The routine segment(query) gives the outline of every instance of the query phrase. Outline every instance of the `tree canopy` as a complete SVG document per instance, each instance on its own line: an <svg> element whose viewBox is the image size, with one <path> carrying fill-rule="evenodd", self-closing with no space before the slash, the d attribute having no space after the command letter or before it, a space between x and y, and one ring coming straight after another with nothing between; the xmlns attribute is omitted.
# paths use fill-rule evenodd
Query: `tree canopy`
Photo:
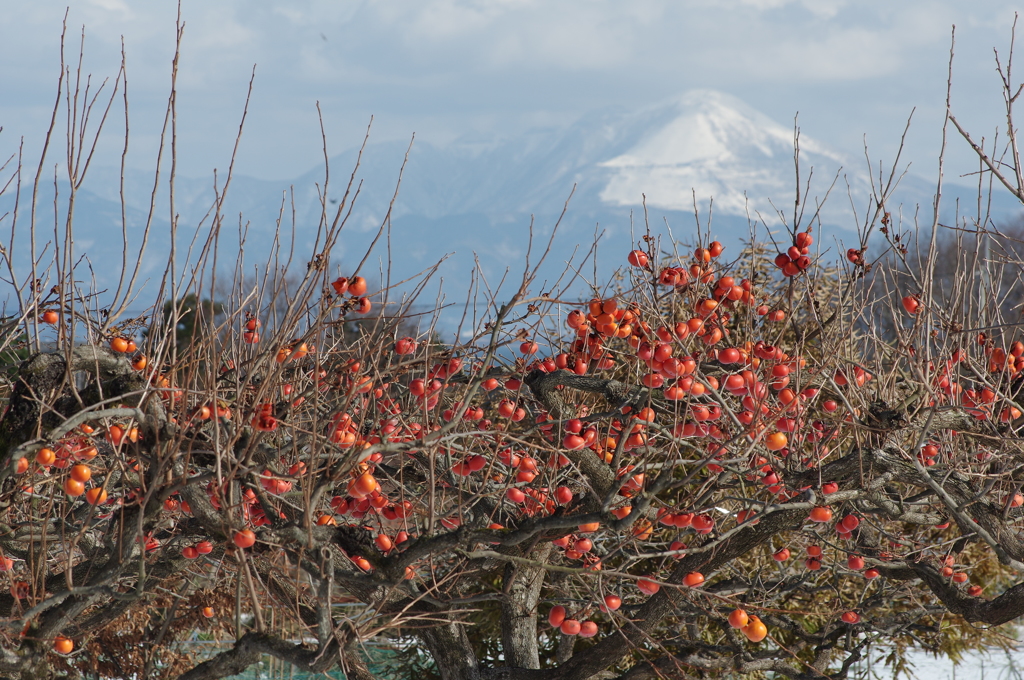
<svg viewBox="0 0 1024 680"><path fill-rule="evenodd" d="M1002 303L1021 283L1016 248L982 217L951 241L938 240L938 206L930 229L901 223L889 206L896 174L877 188L851 247L836 258L818 236L822 227L798 199L792 216L779 213L774 245L721 243L703 228L688 247L650 229L634 244L615 244L623 269L581 298L571 271L556 288L540 289L539 264L524 266L513 290L490 296L486 320L458 341L438 342L431 329L412 331L417 288L401 300L357 270L340 277L328 264L354 194L352 183L331 216L326 193L318 243L285 301L241 278L219 299L198 274L155 304L149 317L122 321L131 281L100 311L76 288L71 268L40 287L7 262L22 305L16 321L1 326L0 356L7 357L0 440L0 674L26 678L49 676L220 678L240 673L267 655L314 673L340 667L351 679L410 674L447 680L724 677L771 674L794 678L851 678L873 653L899 670L910 647L949 655L1009 641L1004 626L1024 613L1024 475L1021 439L1024 354L1018 311ZM204 330L181 338L181 310L200 300ZM367 642L397 650L391 669L370 671ZM199 633L223 644L209 653L182 644ZM219 194L208 242L222 226Z"/></svg>

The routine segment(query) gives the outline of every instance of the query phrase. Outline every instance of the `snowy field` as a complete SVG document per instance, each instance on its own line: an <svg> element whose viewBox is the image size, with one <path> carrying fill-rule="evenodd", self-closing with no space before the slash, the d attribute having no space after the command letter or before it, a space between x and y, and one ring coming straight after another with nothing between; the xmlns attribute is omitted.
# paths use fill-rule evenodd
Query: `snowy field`
<svg viewBox="0 0 1024 680"><path fill-rule="evenodd" d="M936 658L930 655L918 653L911 656L913 666L911 676L920 680L1024 680L1024 643L1011 652L996 651L985 654L965 654L959 665L954 665L948 658ZM877 663L873 668L861 667L862 674L851 674L851 677L859 677L881 680L893 677L891 670Z"/></svg>

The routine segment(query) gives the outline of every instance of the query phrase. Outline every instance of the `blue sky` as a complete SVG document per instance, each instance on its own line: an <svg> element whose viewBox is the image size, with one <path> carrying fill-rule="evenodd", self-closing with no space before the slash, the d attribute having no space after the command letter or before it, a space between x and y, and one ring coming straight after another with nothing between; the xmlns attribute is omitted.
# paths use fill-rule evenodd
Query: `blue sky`
<svg viewBox="0 0 1024 680"><path fill-rule="evenodd" d="M799 111L803 133L859 158L865 134L874 157L890 160L909 113L917 107L907 155L921 174L932 174L938 149L951 26L958 25L953 102L957 117L988 138L1002 121L992 49L1007 50L1015 5L1001 0L716 0L292 0L275 2L184 0L181 8L186 25L179 79L180 168L188 175L202 175L226 165L251 69L256 65L255 91L239 160L240 172L262 178L287 179L315 166L322 156L314 102L320 100L332 153L358 143L372 113L375 139L419 138L441 144L466 133L482 137L511 136L530 127L567 124L590 110L616 105L630 107L656 102L692 88L715 88L732 94L784 124ZM127 49L132 123L132 164L150 167L167 92L177 4L166 0L83 0L73 3L68 18L69 54L76 57L80 30L85 25L86 70L98 77L116 73L122 35ZM24 135L28 150L38 145L54 97L63 2L6 3L0 33L0 151L10 152ZM953 138L950 155L954 172L973 168L966 144ZM114 161L115 133L100 163Z"/></svg>

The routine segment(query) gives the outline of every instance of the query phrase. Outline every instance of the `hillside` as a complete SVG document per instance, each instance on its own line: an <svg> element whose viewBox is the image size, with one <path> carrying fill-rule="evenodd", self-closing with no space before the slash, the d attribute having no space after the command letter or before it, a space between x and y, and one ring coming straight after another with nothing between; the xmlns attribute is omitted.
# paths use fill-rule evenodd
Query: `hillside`
<svg viewBox="0 0 1024 680"><path fill-rule="evenodd" d="M620 254L643 228L643 200L653 224L668 223L677 239L688 243L695 238L694 199L705 226L710 199L714 199L714 235L724 241L748 237L751 221L782 230L774 205L792 219L794 179L792 124L774 121L733 97L716 91L692 91L656 106L595 111L565 128L540 129L518 138L481 140L468 137L442 147L418 139L411 150L392 217L391 253L382 241L370 261L371 275L389 261L403 277L448 257L442 269L448 295L463 298L477 254L490 282L500 280L506 266L521 262L526 250L526 233L532 217L535 236L546 238L575 186L547 274L554 277L574 250L585 252L596 234L601 234L600 273L620 265ZM226 199L221 261L238 248L238 234L245 229L249 271L271 251L282 213L282 261L294 245L296 261L303 265L316 244L322 166L289 181L267 181L236 174ZM801 136L801 183L812 177L806 220L835 179L832 195L821 215L824 246L856 238L851 198L860 220L871 206L870 182L861 162L853 162L815 140ZM407 144L395 142L369 143L359 170L360 193L338 253L343 270L358 262L387 212ZM104 265L94 272L102 288L114 285L121 249L117 170L95 167L76 202L76 247ZM208 228L213 195L211 178L177 177L175 188L181 249L197 224ZM148 209L153 175L134 171L125 179L130 246L136 248ZM154 230L143 268L150 281L159 276L170 245L165 190L155 211ZM897 197L906 217L919 205L930 211L934 182L910 174L903 179ZM332 202L341 197L358 150L354 147L332 158L328 196ZM958 199L973 204L971 189L947 184L944 206L955 206ZM44 234L52 234L52 187L39 201ZM1014 202L999 194L993 208L996 219L1009 219L1018 210ZM13 198L0 196L0 213L12 210ZM289 187L294 190L295 237L292 241L292 208Z"/></svg>

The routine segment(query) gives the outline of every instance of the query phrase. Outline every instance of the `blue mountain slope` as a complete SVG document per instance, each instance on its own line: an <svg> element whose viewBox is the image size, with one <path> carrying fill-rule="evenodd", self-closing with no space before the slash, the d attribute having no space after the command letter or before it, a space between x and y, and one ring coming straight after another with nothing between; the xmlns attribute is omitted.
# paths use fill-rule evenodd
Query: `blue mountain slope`
<svg viewBox="0 0 1024 680"><path fill-rule="evenodd" d="M696 91L645 109L612 109L593 112L567 127L537 130L513 139L464 138L441 148L421 139L412 146L392 214L389 252L383 239L369 259L365 273L373 277L390 262L396 280L446 259L440 271L449 300L464 299L477 260L492 285L508 270L520 274L531 220L536 247L542 247L571 192L572 198L542 276L554 281L574 251L587 252L596 234L601 234L598 279L623 263L623 254L644 230L643 196L653 231L661 231L666 220L679 241L694 242L697 236L692 206L696 197L702 225L706 224L710 198L715 200L713 235L731 246L749 235L751 221L782 234L785 228L773 205L791 222L794 196L793 130L766 117L733 97L712 91ZM294 248L294 263L300 272L314 251L321 215L324 168L316 167L292 181L257 180L240 174L233 177L223 208L220 262L229 269L239 249L239 231L246 231L244 250L249 271L270 256L280 224L282 259ZM802 180L814 169L805 222L835 177L839 177L821 216L818 243L855 242L858 225L872 209L871 183L862 165L806 137L801 139ZM358 198L332 259L346 274L360 261L388 211L408 143L369 143L357 173ZM115 284L121 250L118 172L96 167L79 196L76 212L76 247L105 264L96 271L99 285ZM179 225L179 250L197 227L208 234L214 197L212 177L175 179L175 209ZM930 225L934 181L907 174L887 208L911 229L916 214L921 225ZM170 247L168 194L166 182L158 193L150 251L142 261L148 276L158 277ZM152 174L133 172L124 179L130 242L134 244L148 212L153 182ZM356 147L332 157L326 209L332 219L355 163ZM973 210L977 200L969 186L945 185L943 220L951 223L958 205ZM1021 208L1006 192L996 193L992 216L1004 221L1014 218ZM11 197L0 197L0 213L11 208ZM580 270L586 279L593 279L593 265ZM40 205L52 205L52 194L43 196Z"/></svg>

